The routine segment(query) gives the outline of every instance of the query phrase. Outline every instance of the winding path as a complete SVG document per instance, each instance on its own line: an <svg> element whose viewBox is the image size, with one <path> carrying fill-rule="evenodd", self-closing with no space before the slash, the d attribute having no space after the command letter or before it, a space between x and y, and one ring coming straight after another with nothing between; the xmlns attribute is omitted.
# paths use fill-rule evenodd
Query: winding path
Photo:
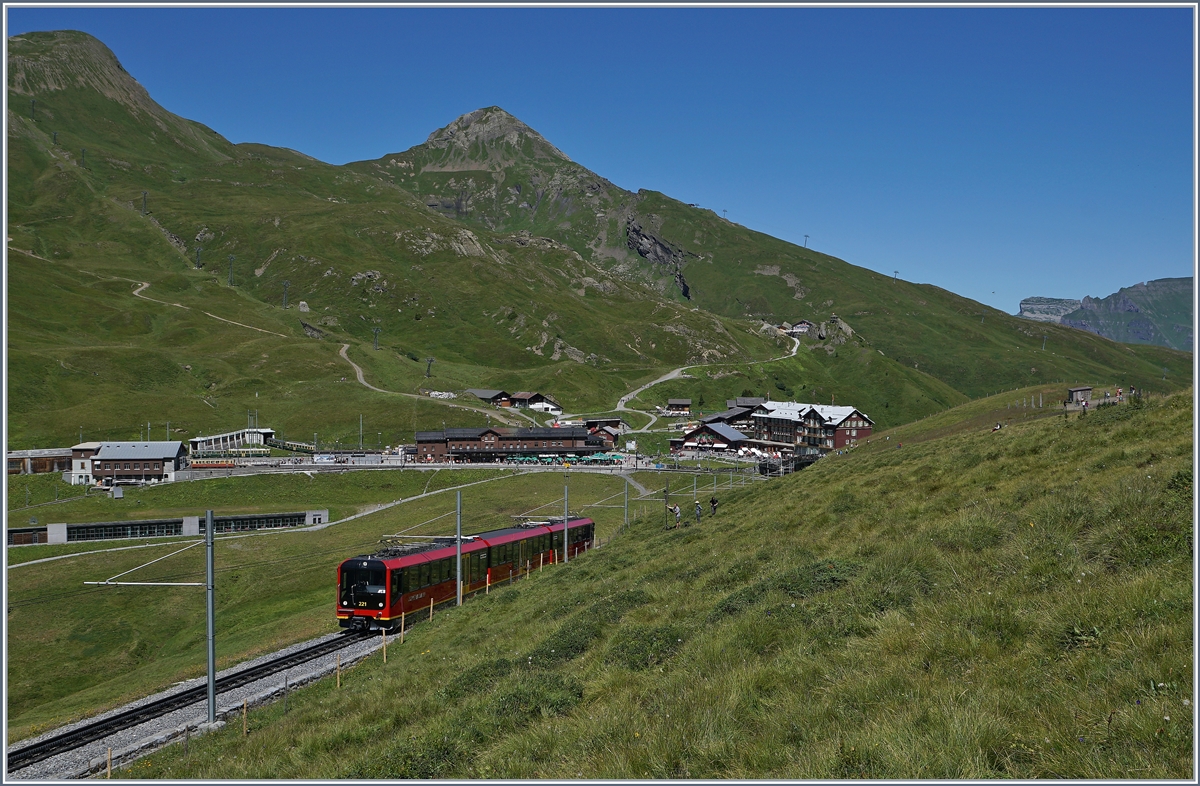
<svg viewBox="0 0 1200 786"><path fill-rule="evenodd" d="M676 369L636 389L622 397L616 405L616 410L635 412L645 415L651 418L650 422L640 429L632 430L628 433L647 433L657 420L658 416L648 412L627 407L628 402L653 386L665 381L686 376L685 372L690 368L694 368L697 366L684 366ZM800 338L792 337L793 345L790 352L780 356L759 361L753 361L746 365L753 365L771 362L796 356L800 345Z"/></svg>
<svg viewBox="0 0 1200 786"><path fill-rule="evenodd" d="M347 352L351 344L343 344L338 353L354 370L357 382L371 390L382 393L417 399L426 399L427 397L416 394L385 390L372 385L365 380L363 370L349 358ZM446 406L474 411L493 416L502 423L512 423L501 412L464 404L456 404L445 402ZM428 399L441 403L439 399Z"/></svg>

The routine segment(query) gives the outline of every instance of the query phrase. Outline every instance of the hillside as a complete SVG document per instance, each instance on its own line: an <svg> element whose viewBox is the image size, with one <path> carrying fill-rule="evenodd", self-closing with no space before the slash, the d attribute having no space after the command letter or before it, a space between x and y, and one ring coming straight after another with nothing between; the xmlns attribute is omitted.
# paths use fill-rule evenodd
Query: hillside
<svg viewBox="0 0 1200 786"><path fill-rule="evenodd" d="M517 233L474 233L385 184L289 151L255 144L236 145L155 105L102 44L83 34L66 32L25 35L9 41L9 334L10 446L71 444L81 427L89 438L130 438L147 419L191 434L237 428L249 409L260 409L260 421L289 434L356 441L359 411L392 442L452 417L465 426L485 418L427 400L383 396L353 384L353 371L336 353L343 342L377 387L405 393L478 386L544 390L572 408L606 406L631 384L690 361L763 359L778 348L753 332L757 325L719 318L662 300L649 290L614 278L554 241ZM427 356L436 358L431 379L425 377ZM372 351L377 327L381 352Z"/></svg>
<svg viewBox="0 0 1200 786"><path fill-rule="evenodd" d="M608 411L623 393L678 366L702 364L706 398L808 392L867 407L881 427L904 423L999 389L1041 382L1105 381L1171 391L1190 382L1189 356L1153 347L1130 348L1053 326L1044 353L1039 329L933 287L897 283L835 259L761 235L653 192L628 193L579 165L519 120L496 108L469 113L405 153L339 167L266 144L237 144L159 107L100 42L79 32L26 34L9 40L9 443L12 448L70 444L80 439L134 439L145 423L183 437L240 428L248 410L286 437L358 444L358 416L383 445L409 440L417 429L485 424L486 412L422 398L420 391L482 387L541 390L575 412ZM798 357L761 367L750 364L786 354L792 343L764 331L762 319L826 321L834 310L854 331L851 345L806 340ZM341 347L376 389L357 385Z"/></svg>
<svg viewBox="0 0 1200 786"><path fill-rule="evenodd" d="M748 229L705 210L652 191L627 192L566 157L525 124L496 106L465 114L418 146L374 160L346 165L353 170L385 178L442 213L470 226L528 230L555 239L620 276L645 282L667 296L724 316L794 322L803 319L820 323L836 313L878 352L902 365L928 373L967 397L976 397L1001 389L1062 380L1161 380L1164 366L1179 385L1189 385L1191 362L1187 355L1140 348L1132 350L1057 327L1043 328L933 286L903 282Z"/></svg>
<svg viewBox="0 0 1200 786"><path fill-rule="evenodd" d="M287 702L250 712L248 738L236 727L158 753L127 774L153 778L620 778L966 778L1185 779L1193 770L1192 390L1129 405L1017 423L1001 431L950 428L978 417L976 402L940 415L934 428L953 432L926 442L914 423L904 444L882 439L783 479L721 491L720 513L697 527L663 531L659 504L598 551L420 623L383 663L375 656L344 675L340 691L330 679L298 691ZM180 606L199 661L204 618ZM244 620L258 619L254 604L278 602L259 595L238 595ZM14 600L38 596L38 583L23 585ZM236 564L255 556L225 552Z"/></svg>

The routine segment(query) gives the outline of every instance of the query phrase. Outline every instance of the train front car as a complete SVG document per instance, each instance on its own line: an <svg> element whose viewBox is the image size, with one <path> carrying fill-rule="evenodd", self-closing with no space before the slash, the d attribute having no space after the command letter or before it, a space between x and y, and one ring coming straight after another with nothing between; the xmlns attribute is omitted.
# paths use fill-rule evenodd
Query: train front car
<svg viewBox="0 0 1200 786"><path fill-rule="evenodd" d="M381 622L387 613L388 599L388 568L382 560L360 556L343 562L338 569L338 589L337 616L341 627L360 629L377 629L384 626Z"/></svg>

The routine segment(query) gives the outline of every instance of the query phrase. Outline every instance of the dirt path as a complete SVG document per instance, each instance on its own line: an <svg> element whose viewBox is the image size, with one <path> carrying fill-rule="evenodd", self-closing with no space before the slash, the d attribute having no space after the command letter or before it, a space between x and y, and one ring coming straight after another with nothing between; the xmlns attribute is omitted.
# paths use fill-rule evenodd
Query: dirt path
<svg viewBox="0 0 1200 786"><path fill-rule="evenodd" d="M497 421L510 425L514 425L503 415L508 414L487 409L464 404L451 403L441 399L434 399L416 394L385 390L372 385L365 380L363 370L349 358L347 352L350 344L343 344L338 353L354 370L357 382L371 390L382 393L417 399L425 399L443 404L449 407L474 411L493 416Z"/></svg>
<svg viewBox="0 0 1200 786"><path fill-rule="evenodd" d="M618 411L626 411L637 412L651 418L650 422L640 429L633 430L629 433L648 432L653 424L657 421L658 417L652 413L628 407L628 402L653 386L665 381L686 376L685 371L696 366L678 368L638 388L622 397L615 406ZM760 361L753 361L747 365L754 365L772 362L796 356L800 345L800 339L792 336L793 346L789 352L781 356Z"/></svg>

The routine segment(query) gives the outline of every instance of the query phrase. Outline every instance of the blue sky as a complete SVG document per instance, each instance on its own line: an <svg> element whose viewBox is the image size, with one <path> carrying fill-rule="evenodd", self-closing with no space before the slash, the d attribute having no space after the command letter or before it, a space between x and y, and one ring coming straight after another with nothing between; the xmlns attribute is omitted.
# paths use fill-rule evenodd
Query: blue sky
<svg viewBox="0 0 1200 786"><path fill-rule="evenodd" d="M360 8L7 8L7 32L77 28L100 38L160 104L231 139L293 148L332 164L374 158L421 143L431 131L476 108L497 104L531 125L571 158L626 189L649 188L715 210L750 228L811 247L861 266L950 290L1012 313L1023 296L1100 297L1143 280L1194 274L1193 11L1189 8L659 8Z"/></svg>

